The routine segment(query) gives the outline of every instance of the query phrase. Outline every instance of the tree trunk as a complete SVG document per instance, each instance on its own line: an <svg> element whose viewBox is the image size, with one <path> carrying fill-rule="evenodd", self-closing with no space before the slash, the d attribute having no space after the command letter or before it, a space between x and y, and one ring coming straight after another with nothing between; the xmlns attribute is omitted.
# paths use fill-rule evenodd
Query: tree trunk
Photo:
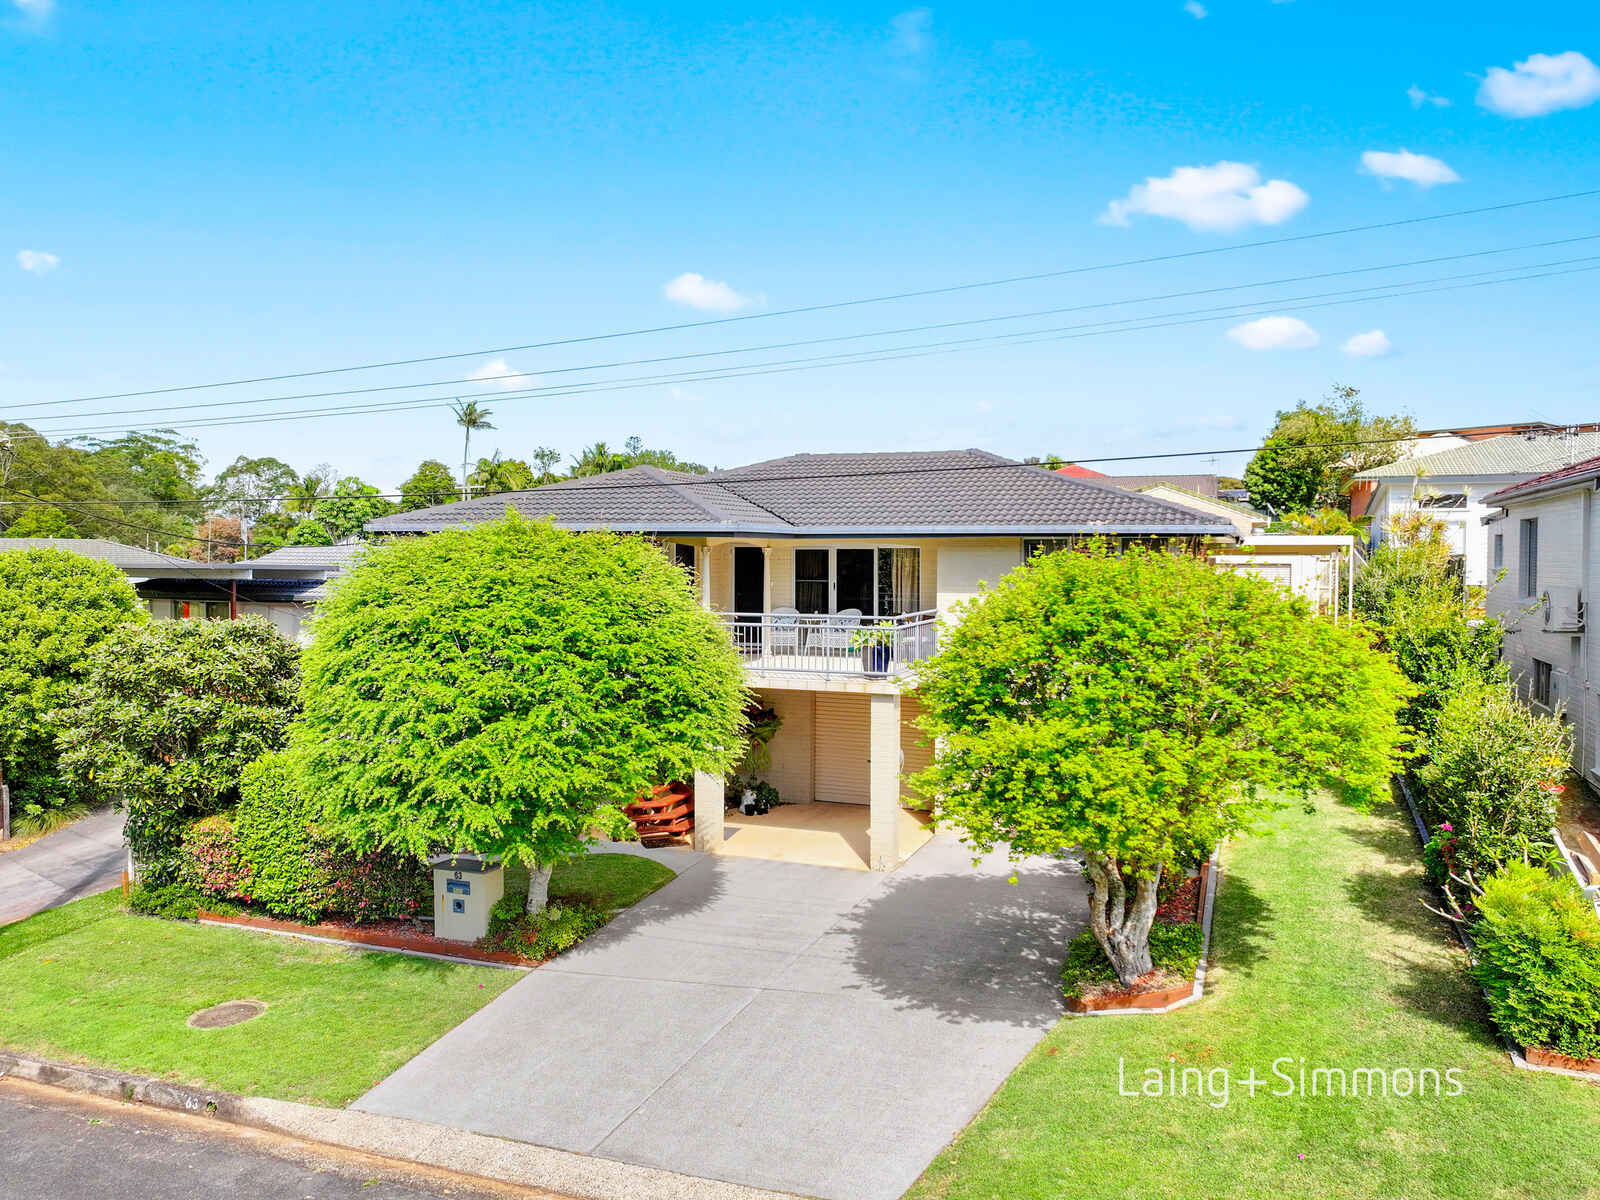
<svg viewBox="0 0 1600 1200"><path fill-rule="evenodd" d="M538 913L547 906L550 880L552 868L548 866L536 866L530 868L527 896L526 911L530 913Z"/></svg>
<svg viewBox="0 0 1600 1200"><path fill-rule="evenodd" d="M1152 874L1134 879L1132 904L1128 902L1128 884L1118 863L1106 855L1090 854L1085 856L1085 870L1091 883L1090 928L1122 984L1127 988L1153 969L1149 945L1149 932L1155 916L1161 871L1157 867Z"/></svg>

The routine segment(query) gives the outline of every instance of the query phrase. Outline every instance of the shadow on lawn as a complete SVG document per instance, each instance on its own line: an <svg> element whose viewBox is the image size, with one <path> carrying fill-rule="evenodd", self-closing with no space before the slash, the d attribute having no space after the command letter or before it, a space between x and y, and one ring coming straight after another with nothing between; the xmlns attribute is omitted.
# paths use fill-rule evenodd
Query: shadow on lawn
<svg viewBox="0 0 1600 1200"><path fill-rule="evenodd" d="M1212 960L1232 974L1248 977L1252 968L1270 954L1271 938L1266 930L1273 907L1241 877L1228 875L1225 870L1219 885L1213 917Z"/></svg>
<svg viewBox="0 0 1600 1200"><path fill-rule="evenodd" d="M1023 864L1013 885L1004 874L968 872L920 876L892 876L884 888L849 912L841 927L848 944L846 960L858 982L854 985L895 1003L896 1008L926 1010L953 1021L992 1021L1032 1028L1053 1022L1063 1011L1060 972L1070 940L1087 926L1087 889L1075 864L1065 861Z"/></svg>

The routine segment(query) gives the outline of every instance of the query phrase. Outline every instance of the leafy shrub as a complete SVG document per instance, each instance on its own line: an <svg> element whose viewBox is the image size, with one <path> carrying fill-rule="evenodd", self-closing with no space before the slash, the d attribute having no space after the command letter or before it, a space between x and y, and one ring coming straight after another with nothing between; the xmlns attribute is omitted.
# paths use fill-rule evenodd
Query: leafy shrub
<svg viewBox="0 0 1600 1200"><path fill-rule="evenodd" d="M126 838L143 875L153 885L177 881L183 830L195 818L231 805L243 767L282 744L296 703L298 650L261 617L246 617L236 621L163 621L121 627L88 652L86 679L73 689L73 704L51 716L57 724L62 768L82 786L122 797L128 811Z"/></svg>
<svg viewBox="0 0 1600 1200"><path fill-rule="evenodd" d="M1429 880L1439 886L1449 886L1451 874L1460 871L1459 842L1450 823L1444 823L1437 826L1424 846L1422 856L1425 873Z"/></svg>
<svg viewBox="0 0 1600 1200"><path fill-rule="evenodd" d="M531 959L544 960L569 949L606 924L610 918L609 914L595 906L579 903L551 904L536 914L526 912L524 896L505 896L491 910L487 934L478 944L486 950L515 953Z"/></svg>
<svg viewBox="0 0 1600 1200"><path fill-rule="evenodd" d="M1456 838L1455 853L1463 866L1482 876L1549 843L1561 778L1570 763L1571 737L1560 718L1537 713L1519 703L1508 681L1462 680L1440 710L1435 728L1427 744L1429 759L1417 772L1425 814L1433 823L1449 823Z"/></svg>
<svg viewBox="0 0 1600 1200"><path fill-rule="evenodd" d="M1512 863L1500 874L1485 881L1478 905L1482 916L1471 928L1479 949L1473 972L1487 994L1490 1010L1500 1028L1521 1045L1542 1047L1575 1057L1600 1057L1600 921L1573 881L1522 863Z"/></svg>
<svg viewBox="0 0 1600 1200"><path fill-rule="evenodd" d="M240 776L240 800L234 819L239 853L250 874L250 901L274 915L311 922L334 913L359 922L414 915L431 897L431 876L424 862L386 849L361 854L317 824L313 810L300 793L285 754L269 754L249 765Z"/></svg>
<svg viewBox="0 0 1600 1200"><path fill-rule="evenodd" d="M66 777L60 768L55 725L46 714L70 700L71 687L83 679L87 652L118 628L145 620L133 587L118 568L73 553L44 548L0 553L0 714L0 753L20 830L48 832L49 822L39 818L52 809L99 799L99 789Z"/></svg>
<svg viewBox="0 0 1600 1200"><path fill-rule="evenodd" d="M235 816L238 847L251 872L252 901L276 916L314 922L329 911L333 895L330 856L320 852L322 840L312 830L312 815L299 793L284 755L268 754L246 767L240 777L240 799Z"/></svg>
<svg viewBox="0 0 1600 1200"><path fill-rule="evenodd" d="M1150 928L1149 944L1154 970L1188 978L1192 977L1199 963L1204 941L1203 926L1191 923L1170 925L1157 923ZM1070 943L1061 974L1065 996L1079 999L1087 987L1098 984L1114 984L1118 982L1118 974L1102 950L1091 931L1085 930Z"/></svg>
<svg viewBox="0 0 1600 1200"><path fill-rule="evenodd" d="M252 872L250 865L242 856L236 833L235 822L228 814L217 814L195 822L188 827L182 838L182 882L206 896L247 901L251 899Z"/></svg>
<svg viewBox="0 0 1600 1200"><path fill-rule="evenodd" d="M205 899L191 884L175 883L152 885L142 880L132 887L129 898L129 910L140 914L170 919L195 920L200 909L206 905Z"/></svg>

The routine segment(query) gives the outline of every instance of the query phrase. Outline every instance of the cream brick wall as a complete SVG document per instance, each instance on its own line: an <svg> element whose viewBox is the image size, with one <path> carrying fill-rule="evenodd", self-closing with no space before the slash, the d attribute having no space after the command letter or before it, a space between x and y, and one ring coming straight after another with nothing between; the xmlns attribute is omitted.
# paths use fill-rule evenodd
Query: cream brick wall
<svg viewBox="0 0 1600 1200"><path fill-rule="evenodd" d="M993 539L966 539L941 541L936 544L937 563L935 605L941 618L946 618L954 605L971 599L979 593L980 583L994 584L1022 562L1022 538L997 538Z"/></svg>
<svg viewBox="0 0 1600 1200"><path fill-rule="evenodd" d="M769 747L773 764L758 776L776 787L782 799L788 802L808 802L815 799L813 769L815 749L814 730L814 693L800 690L766 690L759 695L779 714L782 724Z"/></svg>

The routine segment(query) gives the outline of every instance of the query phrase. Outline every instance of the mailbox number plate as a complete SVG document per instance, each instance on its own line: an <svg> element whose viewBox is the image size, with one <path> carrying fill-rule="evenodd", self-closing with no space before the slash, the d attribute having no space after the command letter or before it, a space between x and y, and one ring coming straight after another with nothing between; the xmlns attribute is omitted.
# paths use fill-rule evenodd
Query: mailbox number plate
<svg viewBox="0 0 1600 1200"><path fill-rule="evenodd" d="M469 880L451 879L446 881L446 887L447 893L451 894L470 895L471 891L471 884Z"/></svg>

